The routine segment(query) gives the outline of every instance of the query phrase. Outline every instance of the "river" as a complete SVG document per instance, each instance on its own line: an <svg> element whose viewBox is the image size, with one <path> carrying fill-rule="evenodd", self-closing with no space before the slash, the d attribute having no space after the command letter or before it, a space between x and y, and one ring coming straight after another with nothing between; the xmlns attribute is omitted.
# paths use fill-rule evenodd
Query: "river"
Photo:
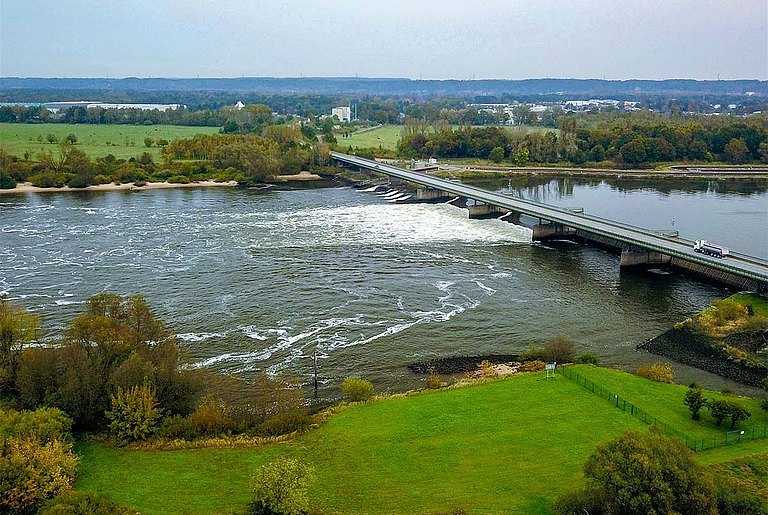
<svg viewBox="0 0 768 515"><path fill-rule="evenodd" d="M466 211L447 205L393 205L372 194L345 188L260 193L226 188L0 195L0 292L42 316L47 337L58 337L90 296L103 291L144 295L158 315L173 329L190 358L191 365L246 376L262 369L312 382L312 353L318 353L321 398L335 398L340 380L352 374L370 378L379 390L399 391L419 386L424 379L407 371L407 363L440 356L517 353L557 335L572 338L579 352L593 352L605 363L630 369L656 358L635 350L635 346L730 293L727 289L670 273L619 273L617 256L598 249L570 243L531 244L529 230L501 221L467 220ZM743 184L612 181L542 178L483 182L483 186L558 205L586 208L586 212L650 228L677 228L685 239L703 237L745 253L768 258L768 190ZM709 386L736 388L731 382L676 364L681 381L698 380Z"/></svg>

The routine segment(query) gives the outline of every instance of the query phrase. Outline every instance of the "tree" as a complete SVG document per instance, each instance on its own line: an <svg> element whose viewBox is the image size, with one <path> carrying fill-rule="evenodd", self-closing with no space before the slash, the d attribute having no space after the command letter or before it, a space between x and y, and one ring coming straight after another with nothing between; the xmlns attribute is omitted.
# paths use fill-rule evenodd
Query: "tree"
<svg viewBox="0 0 768 515"><path fill-rule="evenodd" d="M700 410L707 405L707 401L704 397L701 387L697 384L693 383L685 395L684 402L691 412L693 420L700 420Z"/></svg>
<svg viewBox="0 0 768 515"><path fill-rule="evenodd" d="M252 489L255 495L255 500L252 506L252 514L272 514L295 515L306 513L309 508L308 490L314 479L314 470L310 467L295 459L283 457L261 466L252 479Z"/></svg>
<svg viewBox="0 0 768 515"><path fill-rule="evenodd" d="M162 409L158 406L154 390L146 385L134 387L124 391L122 387L118 387L117 392L111 399L111 409L104 414L110 422L109 429L120 439L127 442L145 439L153 433L162 414Z"/></svg>
<svg viewBox="0 0 768 515"><path fill-rule="evenodd" d="M58 137L56 134L50 133L46 136L46 140L49 141L47 142L53 144L58 142Z"/></svg>
<svg viewBox="0 0 768 515"><path fill-rule="evenodd" d="M620 150L621 156L625 163L634 165L646 162L647 158L645 147L642 141L638 139L629 142L622 146Z"/></svg>
<svg viewBox="0 0 768 515"><path fill-rule="evenodd" d="M658 514L677 513L684 515L716 514L716 493L712 478L693 458L693 453L681 442L665 436L659 429L653 427L648 431L628 431L615 440L601 445L586 463L584 469L588 482L588 489L595 495L606 514L644 515L654 513Z"/></svg>
<svg viewBox="0 0 768 515"><path fill-rule="evenodd" d="M499 163L503 160L504 156L504 148L497 146L492 149L488 157L491 161L495 163Z"/></svg>
<svg viewBox="0 0 768 515"><path fill-rule="evenodd" d="M64 141L67 143L72 145L77 144L78 140L78 138L74 133L70 133L65 136L65 137Z"/></svg>
<svg viewBox="0 0 768 515"><path fill-rule="evenodd" d="M547 362L568 363L575 361L575 356L574 345L572 341L563 337L556 337L547 341L544 345L544 351Z"/></svg>
<svg viewBox="0 0 768 515"><path fill-rule="evenodd" d="M37 316L27 312L22 308L14 304L3 296L0 296L0 398L8 397L16 393L16 378L19 366L19 360L24 346L34 341L37 337L39 326L39 320Z"/></svg>
<svg viewBox="0 0 768 515"><path fill-rule="evenodd" d="M152 146L155 142L153 138L149 137L145 137L144 139L144 143L147 148L152 147Z"/></svg>
<svg viewBox="0 0 768 515"><path fill-rule="evenodd" d="M730 163L741 164L748 162L749 150L744 140L740 138L733 138L724 146L724 159Z"/></svg>

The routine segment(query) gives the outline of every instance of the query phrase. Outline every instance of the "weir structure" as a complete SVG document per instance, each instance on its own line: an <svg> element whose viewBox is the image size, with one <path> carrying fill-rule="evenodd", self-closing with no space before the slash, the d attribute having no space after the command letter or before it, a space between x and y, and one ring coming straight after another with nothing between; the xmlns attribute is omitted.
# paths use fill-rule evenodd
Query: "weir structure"
<svg viewBox="0 0 768 515"><path fill-rule="evenodd" d="M359 157L331 151L331 157L341 165L378 173L427 188L417 189L414 201L429 202L447 202L468 209L470 218L499 218L520 225L520 216L525 215L539 221L532 226L534 241L561 240L575 240L621 253L620 264L621 269L666 267L685 271L738 289L768 293L768 261L732 251L726 258L718 258L694 252L694 242L679 238L676 232L649 230L586 214L580 209L563 209L498 193Z"/></svg>

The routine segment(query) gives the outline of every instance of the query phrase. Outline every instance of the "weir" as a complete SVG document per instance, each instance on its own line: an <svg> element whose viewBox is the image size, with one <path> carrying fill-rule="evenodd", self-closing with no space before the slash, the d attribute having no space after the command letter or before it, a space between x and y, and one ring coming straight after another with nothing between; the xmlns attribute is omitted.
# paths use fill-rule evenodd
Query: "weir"
<svg viewBox="0 0 768 515"><path fill-rule="evenodd" d="M538 219L539 223L533 226L533 240L538 241L571 239L610 249L621 255L619 263L622 268L655 268L667 266L736 288L768 293L768 264L766 260L732 251L726 258L719 258L698 253L693 250L693 242L679 238L677 233L653 231L610 220L588 215L578 208L563 209L439 178L366 159L331 151L331 158L342 165L365 169L425 188L421 194L425 202L444 198L453 205L468 208L471 218L503 218L514 223L519 223L521 214Z"/></svg>

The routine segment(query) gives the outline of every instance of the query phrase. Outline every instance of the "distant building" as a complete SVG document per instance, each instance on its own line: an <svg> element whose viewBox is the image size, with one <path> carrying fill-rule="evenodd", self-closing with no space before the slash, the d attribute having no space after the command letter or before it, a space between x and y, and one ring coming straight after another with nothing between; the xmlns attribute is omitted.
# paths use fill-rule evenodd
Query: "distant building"
<svg viewBox="0 0 768 515"><path fill-rule="evenodd" d="M52 112L56 112L74 107L81 107L87 109L97 108L108 109L132 109L165 111L170 109L173 110L186 107L185 105L177 104L149 104L127 103L109 103L90 101L73 101L69 102L48 102L44 104L45 108Z"/></svg>
<svg viewBox="0 0 768 515"><path fill-rule="evenodd" d="M351 110L349 106L343 106L341 107L336 107L332 108L331 117L335 116L342 122L351 122Z"/></svg>
<svg viewBox="0 0 768 515"><path fill-rule="evenodd" d="M246 106L240 101L239 101L235 104L234 109L239 110L243 109Z"/></svg>

